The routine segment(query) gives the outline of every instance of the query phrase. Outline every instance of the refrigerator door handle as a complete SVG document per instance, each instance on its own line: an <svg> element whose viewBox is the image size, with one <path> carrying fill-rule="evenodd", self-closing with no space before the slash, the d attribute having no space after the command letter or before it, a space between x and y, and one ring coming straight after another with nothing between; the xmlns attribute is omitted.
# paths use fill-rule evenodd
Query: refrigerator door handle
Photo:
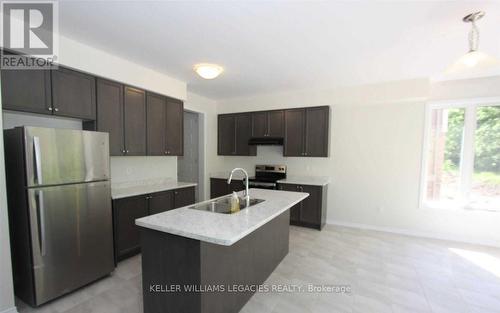
<svg viewBox="0 0 500 313"><path fill-rule="evenodd" d="M38 136L34 136L33 139L33 144L34 162L34 166L35 178L38 185L41 185L43 180L42 177L41 159L40 144L40 139Z"/></svg>
<svg viewBox="0 0 500 313"><path fill-rule="evenodd" d="M36 197L37 216L39 235L39 240L40 252L42 257L46 255L46 240L45 217L45 211L43 195L43 191L37 189L35 197Z"/></svg>

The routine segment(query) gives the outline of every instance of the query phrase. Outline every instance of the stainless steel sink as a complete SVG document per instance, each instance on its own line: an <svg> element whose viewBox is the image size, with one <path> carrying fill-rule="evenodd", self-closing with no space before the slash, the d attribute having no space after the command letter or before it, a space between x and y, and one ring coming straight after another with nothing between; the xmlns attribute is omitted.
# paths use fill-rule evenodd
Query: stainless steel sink
<svg viewBox="0 0 500 313"><path fill-rule="evenodd" d="M231 195L207 202L204 202L188 207L189 209L193 209L212 212L226 214L231 214L236 212L230 212L231 206ZM265 201L265 200L261 199L251 198L249 207ZM245 199L240 197L240 210L247 208L246 206Z"/></svg>

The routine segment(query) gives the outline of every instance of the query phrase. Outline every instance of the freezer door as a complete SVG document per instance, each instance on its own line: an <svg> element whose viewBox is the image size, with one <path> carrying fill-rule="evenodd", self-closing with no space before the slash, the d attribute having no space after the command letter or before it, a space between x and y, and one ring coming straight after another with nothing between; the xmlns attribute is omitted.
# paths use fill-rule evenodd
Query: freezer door
<svg viewBox="0 0 500 313"><path fill-rule="evenodd" d="M76 184L39 188L28 188L30 220L32 239L33 270L35 285L35 303L39 305L84 285L113 271L114 265L112 230L112 216L110 186L108 182L96 182L94 183Z"/></svg>
<svg viewBox="0 0 500 313"><path fill-rule="evenodd" d="M26 156L27 181L28 187L35 187L39 186L96 181L109 179L109 156L108 133L75 130L31 127L25 127L24 136Z"/></svg>

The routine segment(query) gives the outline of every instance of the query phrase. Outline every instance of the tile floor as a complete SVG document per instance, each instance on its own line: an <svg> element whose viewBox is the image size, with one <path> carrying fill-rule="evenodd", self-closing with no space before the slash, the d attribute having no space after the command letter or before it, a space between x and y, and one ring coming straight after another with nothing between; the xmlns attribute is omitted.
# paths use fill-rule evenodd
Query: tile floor
<svg viewBox="0 0 500 313"><path fill-rule="evenodd" d="M351 293L256 293L242 310L241 313L324 313L346 312L421 313L500 313L500 249L435 240L409 237L386 233L333 226L327 226L322 232L296 227L291 227L290 252L266 282L267 286L287 284L305 287L309 284L346 285L352 288ZM142 313L140 257L136 256L120 263L113 275L69 295L36 309L18 303L19 312L52 313L130 313Z"/></svg>

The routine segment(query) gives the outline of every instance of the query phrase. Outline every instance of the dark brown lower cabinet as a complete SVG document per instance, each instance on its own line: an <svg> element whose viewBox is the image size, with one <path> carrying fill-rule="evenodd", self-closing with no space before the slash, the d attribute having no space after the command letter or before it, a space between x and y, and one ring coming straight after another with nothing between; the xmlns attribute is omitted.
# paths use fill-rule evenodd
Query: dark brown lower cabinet
<svg viewBox="0 0 500 313"><path fill-rule="evenodd" d="M135 224L136 219L146 216L159 213L195 203L195 187L187 187L172 190L130 197L113 200L113 213L114 241L115 257L116 261L120 261L141 252L140 251L140 239L139 228Z"/></svg>
<svg viewBox="0 0 500 313"><path fill-rule="evenodd" d="M166 211L170 210L174 208L174 199L172 191L163 191L165 192L160 192L152 194L148 196L149 215L157 214Z"/></svg>
<svg viewBox="0 0 500 313"><path fill-rule="evenodd" d="M135 219L136 219L149 215L147 195L140 195L142 196L137 196L119 199L113 201L113 214L114 236L115 258L118 262L119 261L136 254L140 252L140 238L139 229L135 224Z"/></svg>
<svg viewBox="0 0 500 313"><path fill-rule="evenodd" d="M309 197L308 197L290 209L290 224L299 226L303 226L313 228L320 230L322 229L326 222L327 198L327 185L323 186L302 185L294 184L278 184L278 190L301 192L309 193Z"/></svg>
<svg viewBox="0 0 500 313"><path fill-rule="evenodd" d="M215 198L226 195L230 194L234 191L237 192L245 189L244 185L243 180L232 180L231 184L229 186L227 183L227 179L214 178L210 178L210 198Z"/></svg>
<svg viewBox="0 0 500 313"><path fill-rule="evenodd" d="M188 188L177 189L173 191L173 206L174 208L178 208L186 206L194 203L195 201L195 187L186 187Z"/></svg>
<svg viewBox="0 0 500 313"><path fill-rule="evenodd" d="M302 202L298 204L297 204L290 209L290 222L294 224L296 224L300 222L300 210L302 206Z"/></svg>

